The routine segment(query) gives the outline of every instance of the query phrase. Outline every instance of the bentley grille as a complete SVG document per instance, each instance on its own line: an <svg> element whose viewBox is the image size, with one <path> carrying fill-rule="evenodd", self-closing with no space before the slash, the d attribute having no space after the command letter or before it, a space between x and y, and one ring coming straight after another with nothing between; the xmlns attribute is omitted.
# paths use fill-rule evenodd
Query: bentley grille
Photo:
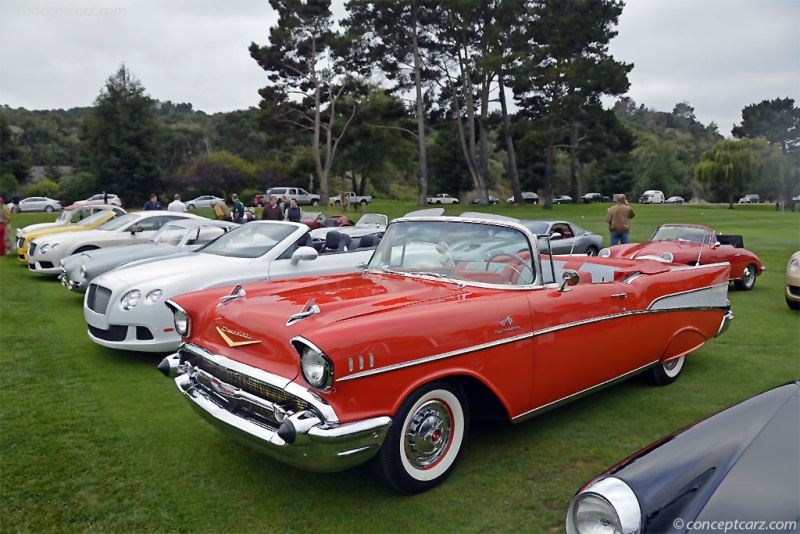
<svg viewBox="0 0 800 534"><path fill-rule="evenodd" d="M88 308L97 313L105 315L109 304L110 298L112 293L110 289L95 284L91 284L88 290L87 301Z"/></svg>

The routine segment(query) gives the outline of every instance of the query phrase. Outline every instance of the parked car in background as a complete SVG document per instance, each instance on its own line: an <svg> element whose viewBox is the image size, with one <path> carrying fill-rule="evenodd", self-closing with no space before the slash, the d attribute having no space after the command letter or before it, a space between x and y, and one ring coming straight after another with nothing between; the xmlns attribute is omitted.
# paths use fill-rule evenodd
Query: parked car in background
<svg viewBox="0 0 800 534"><path fill-rule="evenodd" d="M491 195L488 195L488 204L493 205L493 204L497 204L499 203L499 199ZM480 204L480 198L476 198L469 201L469 204L473 204L475 205Z"/></svg>
<svg viewBox="0 0 800 534"><path fill-rule="evenodd" d="M569 204L573 202L573 200L571 196L565 195L557 195L553 197L553 204Z"/></svg>
<svg viewBox="0 0 800 534"><path fill-rule="evenodd" d="M714 230L706 226L690 224L665 224L659 226L648 242L617 245L601 250L600 255L604 257L619 258L659 258L664 261L690 265L703 265L724 262L731 264L730 279L738 290L752 290L757 278L765 269L760 260L754 253L744 248L742 236L717 234Z"/></svg>
<svg viewBox="0 0 800 534"><path fill-rule="evenodd" d="M101 194L96 194L84 200L76 202L76 204L91 203L98 203L111 204L122 207L122 201L117 195L108 193L107 194L99 193Z"/></svg>
<svg viewBox="0 0 800 534"><path fill-rule="evenodd" d="M326 240L327 234L334 230L339 232L352 238L370 234L382 236L388 224L388 219L386 215L374 213L365 214L353 225L349 225L341 227L332 227L328 226L312 230L310 235L315 248L319 248Z"/></svg>
<svg viewBox="0 0 800 534"><path fill-rule="evenodd" d="M443 204L458 204L459 200L455 197L451 197L449 194L441 193L427 199L427 203L430 204L442 205Z"/></svg>
<svg viewBox="0 0 800 534"><path fill-rule="evenodd" d="M39 274L60 275L61 271L61 260L72 254L107 247L115 247L145 243L165 224L174 220L188 218L200 218L194 214L152 210L129 213L109 220L96 228L82 232L74 232L44 235L31 241L28 254L28 271Z"/></svg>
<svg viewBox="0 0 800 534"><path fill-rule="evenodd" d="M555 254L585 254L589 256L596 256L603 247L603 237L599 235L584 229L573 223L561 220L524 220L520 222L534 234L540 237L538 245L541 252L546 254L551 252Z"/></svg>
<svg viewBox="0 0 800 534"><path fill-rule="evenodd" d="M343 192L346 203L350 205L354 205L359 204L365 206L372 202L372 197L368 195L358 195L352 191ZM340 206L342 202L342 199L340 195L333 195L329 198L333 205Z"/></svg>
<svg viewBox="0 0 800 534"><path fill-rule="evenodd" d="M523 203L532 204L539 204L539 197L536 193L530 192L521 192ZM515 200L513 196L508 198L506 202L510 204L510 203L514 203Z"/></svg>
<svg viewBox="0 0 800 534"><path fill-rule="evenodd" d="M320 202L320 196L315 194L308 193L305 189L294 187L273 187L266 191L267 200L272 195L276 196L280 202L281 197L285 197L287 201L295 199L298 205L302 206L305 205L317 206Z"/></svg>
<svg viewBox="0 0 800 534"><path fill-rule="evenodd" d="M569 505L566 521L567 534L579 534L600 532L653 533L703 531L755 532L760 530L797 531L800 514L798 495L800 474L800 381L795 381L762 393L697 422L653 443L596 477L579 490ZM753 498L753 487L765 498Z"/></svg>
<svg viewBox="0 0 800 534"><path fill-rule="evenodd" d="M739 203L760 203L760 196L756 194L748 194L743 197L739 199Z"/></svg>
<svg viewBox="0 0 800 534"><path fill-rule="evenodd" d="M24 228L22 232L18 232L16 242L17 256L19 260L28 263L28 253L32 240L69 232L79 232L91 230L116 217L126 214L125 210L117 206L111 205L104 205L104 209L97 210L84 218L79 218L76 222L72 222L72 218L67 222L57 224L51 223L35 228L31 228L39 225L33 225ZM88 212L94 210L94 205L86 205L87 211L79 210L77 215L83 215ZM75 213L71 209L68 213Z"/></svg>
<svg viewBox="0 0 800 534"><path fill-rule="evenodd" d="M785 280L785 299L788 306L794 310L800 310L800 250L792 255L786 267Z"/></svg>
<svg viewBox="0 0 800 534"><path fill-rule="evenodd" d="M392 221L364 271L350 274L230 286L181 295L168 300L176 329L184 340L177 353L164 359L158 369L171 378L195 411L218 428L278 460L312 471L335 472L372 460L377 474L392 488L403 493L420 493L442 483L455 467L468 434L471 413L518 422L623 377L646 371L656 383L667 384L679 378L686 355L718 335L731 318L727 294L728 265L721 264L692 269L651 261L564 256L542 261L534 234L516 221L471 216L402 218ZM555 269L557 283L545 283L544 271ZM625 343L597 343L597 339L624 339Z"/></svg>
<svg viewBox="0 0 800 534"><path fill-rule="evenodd" d="M300 222L308 226L312 230L325 227L326 228L337 228L355 225L354 221L344 215L339 215L327 216L322 212L302 212L301 220Z"/></svg>
<svg viewBox="0 0 800 534"><path fill-rule="evenodd" d="M672 196L665 200L666 205L667 204L684 204L686 200L682 197L678 196Z"/></svg>
<svg viewBox="0 0 800 534"><path fill-rule="evenodd" d="M63 208L56 221L48 223L38 223L15 229L17 241L21 237L34 231L64 227L74 224L98 211L115 210L120 214L126 213L125 210L116 206L104 204L73 204Z"/></svg>
<svg viewBox="0 0 800 534"><path fill-rule="evenodd" d="M262 207L266 206L269 202L269 195L256 194L251 202L251 207Z"/></svg>
<svg viewBox="0 0 800 534"><path fill-rule="evenodd" d="M646 204L661 204L665 202L665 197L662 191L656 190L647 190L641 195L639 199L639 203Z"/></svg>
<svg viewBox="0 0 800 534"><path fill-rule="evenodd" d="M94 278L116 268L146 259L161 258L193 251L231 230L238 227L238 223L201 218L195 219L181 219L166 223L146 243L122 247L112 247L81 252L69 256L61 260L61 273L59 277L63 285L72 291L83 293Z"/></svg>
<svg viewBox="0 0 800 534"><path fill-rule="evenodd" d="M371 256L372 250L351 251L329 250L320 253L310 245L309 231L306 225L285 221L255 221L240 226L198 250L179 257L156 260L145 264L120 268L95 278L89 286L84 301L84 313L90 339L98 344L115 349L149 352L175 351L182 340L173 327L173 314L164 304L167 300L183 293L227 285L226 294L231 292L231 285L249 282L290 279L305 277L317 278L327 274L353 272ZM228 332L235 340L241 336Z"/></svg>
<svg viewBox="0 0 800 534"><path fill-rule="evenodd" d="M191 200L186 201L186 209L204 209L211 208L213 204L220 201L225 202L225 200L219 197L211 195L203 195Z"/></svg>
<svg viewBox="0 0 800 534"><path fill-rule="evenodd" d="M582 196L581 199L583 203L606 203L611 201L610 197L599 193L593 192L592 193L588 193Z"/></svg>
<svg viewBox="0 0 800 534"><path fill-rule="evenodd" d="M16 206L15 210L17 213L40 212L45 212L50 213L62 210L62 206L60 201L47 197L35 196L22 199Z"/></svg>

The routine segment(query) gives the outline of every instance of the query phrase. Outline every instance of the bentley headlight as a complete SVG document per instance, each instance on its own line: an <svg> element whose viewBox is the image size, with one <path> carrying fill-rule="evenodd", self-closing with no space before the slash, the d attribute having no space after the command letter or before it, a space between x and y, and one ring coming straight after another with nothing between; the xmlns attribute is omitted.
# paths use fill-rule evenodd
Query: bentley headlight
<svg viewBox="0 0 800 534"><path fill-rule="evenodd" d="M639 532L641 525L641 509L635 494L627 484L621 480L613 477L609 477L593 483L576 495L573 499L568 510L566 527L568 534L607 533L621 534Z"/></svg>
<svg viewBox="0 0 800 534"><path fill-rule="evenodd" d="M611 252L609 248L604 248L600 250L598 254L599 257L610 257Z"/></svg>
<svg viewBox="0 0 800 534"><path fill-rule="evenodd" d="M173 311L173 319L176 332L182 337L188 337L190 333L191 320L186 312L182 309L174 308Z"/></svg>
<svg viewBox="0 0 800 534"><path fill-rule="evenodd" d="M88 278L87 277L87 270L85 265L83 264L82 263L79 272L80 270L80 276L84 279Z"/></svg>
<svg viewBox="0 0 800 534"><path fill-rule="evenodd" d="M46 245L42 245L39 249L39 252L42 254L47 254L50 250L51 246L48 244L44 244Z"/></svg>
<svg viewBox="0 0 800 534"><path fill-rule="evenodd" d="M797 271L800 267L800 263L797 259L793 259L790 263L789 266L789 270L792 271Z"/></svg>
<svg viewBox="0 0 800 534"><path fill-rule="evenodd" d="M674 259L673 253L669 252L665 252L661 254L661 258L662 258L667 262L672 263Z"/></svg>
<svg viewBox="0 0 800 534"><path fill-rule="evenodd" d="M163 295L163 291L159 289L154 289L147 294L145 298L146 304L154 304L160 301L160 300Z"/></svg>
<svg viewBox="0 0 800 534"><path fill-rule="evenodd" d="M126 293L122 298L120 302L120 307L126 311L131 309L136 306L139 302L141 298L141 292L135 289Z"/></svg>
<svg viewBox="0 0 800 534"><path fill-rule="evenodd" d="M333 383L333 366L329 359L320 351L316 348L303 344L300 360L303 376L307 383L316 389L326 389Z"/></svg>

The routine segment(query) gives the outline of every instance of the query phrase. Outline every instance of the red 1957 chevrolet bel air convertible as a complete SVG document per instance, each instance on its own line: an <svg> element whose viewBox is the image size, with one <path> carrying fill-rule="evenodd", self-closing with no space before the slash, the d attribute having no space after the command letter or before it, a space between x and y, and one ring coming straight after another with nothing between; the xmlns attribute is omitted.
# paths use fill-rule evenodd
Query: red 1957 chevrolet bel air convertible
<svg viewBox="0 0 800 534"><path fill-rule="evenodd" d="M363 271L352 274L249 284L185 294L169 300L176 326L184 341L179 351L163 360L158 369L173 379L196 411L214 425L279 460L311 471L334 472L371 460L387 485L403 493L420 493L442 482L454 467L468 431L470 417L500 417L516 423L598 388L644 371L661 386L675 380L683 368L685 356L722 332L732 316L727 295L730 266L725 263L689 267L660 261L540 255L535 234L514 220L484 219L474 214L460 217L426 216L394 220Z"/></svg>

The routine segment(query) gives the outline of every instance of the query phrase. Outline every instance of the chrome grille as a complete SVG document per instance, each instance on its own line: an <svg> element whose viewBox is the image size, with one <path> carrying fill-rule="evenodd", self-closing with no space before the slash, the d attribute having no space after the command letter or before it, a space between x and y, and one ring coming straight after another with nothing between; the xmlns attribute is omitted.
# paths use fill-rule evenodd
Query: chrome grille
<svg viewBox="0 0 800 534"><path fill-rule="evenodd" d="M107 310L112 292L110 289L95 284L91 284L88 290L87 301L88 308L99 314L105 314Z"/></svg>

